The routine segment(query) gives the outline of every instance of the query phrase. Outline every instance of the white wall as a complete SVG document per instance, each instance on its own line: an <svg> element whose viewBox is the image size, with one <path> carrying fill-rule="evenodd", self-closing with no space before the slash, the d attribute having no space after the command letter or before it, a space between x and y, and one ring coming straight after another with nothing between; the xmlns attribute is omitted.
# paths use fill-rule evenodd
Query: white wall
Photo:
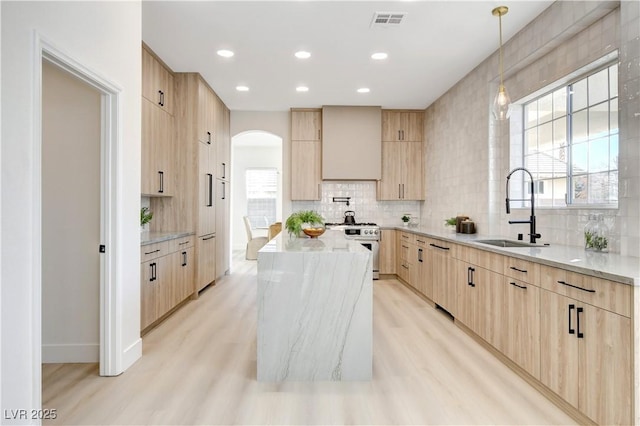
<svg viewBox="0 0 640 426"><path fill-rule="evenodd" d="M263 147L255 146L235 146L237 140L242 138L242 135L235 137L232 142L233 148L233 175L232 179L233 183L231 224L232 228L232 246L233 250L241 250L246 247L247 239L244 223L242 217L247 214L246 181L246 170L249 168L276 168L279 172L279 183L282 183L283 178L282 169L282 148L277 146L267 146ZM282 204L282 186L281 184L277 201L276 199L277 209L276 220L282 221L282 212L280 207Z"/></svg>
<svg viewBox="0 0 640 426"><path fill-rule="evenodd" d="M271 133L282 138L282 191L283 195L282 212L282 217L288 217L291 212L290 189L290 115L289 111L266 112L258 111L231 111L230 121L231 137L247 131L263 131Z"/></svg>
<svg viewBox="0 0 640 426"><path fill-rule="evenodd" d="M72 75L47 61L43 61L42 81L42 363L73 362L99 362L100 286L100 253L95 249L100 243L100 185L101 99L100 92Z"/></svg>
<svg viewBox="0 0 640 426"><path fill-rule="evenodd" d="M36 32L69 56L121 88L121 121L118 182L120 227L117 231L118 253L121 268L116 279L122 302L120 307L122 339L117 344L122 355L122 367L126 368L140 356L139 323L139 236L138 213L140 202L140 180L141 6L139 2L1 2L2 82L2 141L1 152L2 242L2 309L1 313L2 393L1 409L36 408L41 405L41 388L39 319L40 258L37 250L40 228L36 201L39 197L39 183L33 180L39 168L38 123L35 122L34 97L40 83L34 80L40 61L34 50Z"/></svg>

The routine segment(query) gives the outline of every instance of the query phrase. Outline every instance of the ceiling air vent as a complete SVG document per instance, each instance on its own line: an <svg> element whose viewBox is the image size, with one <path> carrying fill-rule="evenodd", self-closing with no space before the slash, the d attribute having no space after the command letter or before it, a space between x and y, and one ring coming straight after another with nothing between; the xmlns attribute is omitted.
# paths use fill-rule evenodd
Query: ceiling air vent
<svg viewBox="0 0 640 426"><path fill-rule="evenodd" d="M407 12L375 12L373 18L371 25L372 28L379 27L396 27L400 25L403 21L406 16Z"/></svg>

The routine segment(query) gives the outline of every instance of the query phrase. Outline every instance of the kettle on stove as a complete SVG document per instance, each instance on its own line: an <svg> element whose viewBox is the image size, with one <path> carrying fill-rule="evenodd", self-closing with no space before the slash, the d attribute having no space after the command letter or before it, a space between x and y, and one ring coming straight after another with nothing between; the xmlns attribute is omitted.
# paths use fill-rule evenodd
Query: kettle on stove
<svg viewBox="0 0 640 426"><path fill-rule="evenodd" d="M354 225L356 224L355 217L355 211L345 211L344 216L344 224L347 225Z"/></svg>

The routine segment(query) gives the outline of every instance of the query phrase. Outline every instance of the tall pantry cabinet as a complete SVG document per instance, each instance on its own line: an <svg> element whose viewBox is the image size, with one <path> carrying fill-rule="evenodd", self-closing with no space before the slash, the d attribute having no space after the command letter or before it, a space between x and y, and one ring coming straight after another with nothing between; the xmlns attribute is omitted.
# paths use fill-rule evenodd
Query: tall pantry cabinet
<svg viewBox="0 0 640 426"><path fill-rule="evenodd" d="M190 201L190 206L197 239L196 246L196 290L198 291L210 284L222 273L228 269L222 262L218 271L218 251L223 252L228 251L228 240L223 236L227 234L225 227L229 220L217 214L220 209L219 204L222 189L218 183L219 145L228 145L229 142L222 129L226 126L224 113L219 113L225 106L198 73L179 73L175 75L176 81L176 101L178 138L189 143L191 155L190 179L195 187L194 195Z"/></svg>
<svg viewBox="0 0 640 426"><path fill-rule="evenodd" d="M216 187L216 200L215 204L216 222L216 279L226 274L230 267L230 187L231 183L230 128L230 111L218 97L214 95L214 99L216 147L215 175Z"/></svg>

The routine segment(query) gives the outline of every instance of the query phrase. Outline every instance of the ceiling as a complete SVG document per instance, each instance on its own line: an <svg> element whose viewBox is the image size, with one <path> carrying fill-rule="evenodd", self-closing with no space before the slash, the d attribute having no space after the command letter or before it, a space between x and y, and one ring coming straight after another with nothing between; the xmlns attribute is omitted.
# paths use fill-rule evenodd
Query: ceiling
<svg viewBox="0 0 640 426"><path fill-rule="evenodd" d="M260 111L285 111L292 107L320 107L324 105L373 105L385 108L426 108L498 48L498 20L490 11L498 5L507 5L510 11L503 19L503 36L505 42L550 5L552 1L500 1L403 1L387 2L351 1L143 1L142 6L142 38L174 72L199 72L231 110ZM394 26L371 28L374 12L407 12L402 23ZM220 49L230 49L236 53L232 58L222 58L215 53ZM374 61L370 54L383 51L389 55L385 61ZM305 60L297 59L293 54L299 50L310 51L311 57ZM305 93L296 92L296 86L305 85L310 89ZM237 85L249 86L249 92L237 92ZM369 87L370 93L356 93L360 87Z"/></svg>

